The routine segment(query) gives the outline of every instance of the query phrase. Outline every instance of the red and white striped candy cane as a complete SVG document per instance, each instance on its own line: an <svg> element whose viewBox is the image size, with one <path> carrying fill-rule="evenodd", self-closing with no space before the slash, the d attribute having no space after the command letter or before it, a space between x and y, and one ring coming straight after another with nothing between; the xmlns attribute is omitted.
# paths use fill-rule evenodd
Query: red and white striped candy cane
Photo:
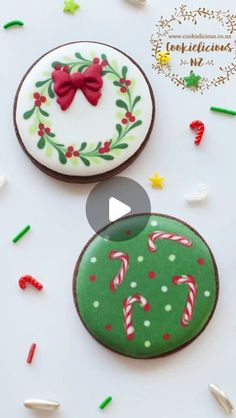
<svg viewBox="0 0 236 418"><path fill-rule="evenodd" d="M129 267L129 258L128 254L123 253L118 251L111 251L109 254L109 256L110 260L114 260L119 259L121 262L121 267L119 271L113 279L111 280L110 285L110 289L113 291L117 290L117 289L122 283Z"/></svg>
<svg viewBox="0 0 236 418"><path fill-rule="evenodd" d="M173 278L173 282L175 285L179 285L186 284L189 288L188 296L186 306L185 306L181 321L182 326L188 326L193 316L195 305L196 300L198 292L198 289L197 284L193 276L191 275L184 275L180 276L176 276Z"/></svg>
<svg viewBox="0 0 236 418"><path fill-rule="evenodd" d="M132 321L133 305L134 303L138 303L143 309L145 311L149 311L151 307L145 298L139 294L135 294L135 295L128 297L124 302L124 311L125 327L126 333L128 340L132 340L135 336L135 331L134 326Z"/></svg>
<svg viewBox="0 0 236 418"><path fill-rule="evenodd" d="M157 246L155 242L158 239L165 239L177 242L183 245L183 246L190 247L192 246L192 241L186 237L179 235L167 232L161 231L154 231L153 233L148 236L148 247L150 252L154 252L157 250Z"/></svg>

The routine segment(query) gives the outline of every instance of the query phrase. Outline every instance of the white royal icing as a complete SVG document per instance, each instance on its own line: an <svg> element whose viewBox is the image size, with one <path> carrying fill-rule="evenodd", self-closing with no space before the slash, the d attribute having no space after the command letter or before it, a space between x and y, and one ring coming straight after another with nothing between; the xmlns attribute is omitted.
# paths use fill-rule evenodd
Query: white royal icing
<svg viewBox="0 0 236 418"><path fill-rule="evenodd" d="M19 134L26 149L32 157L44 166L58 173L70 176L85 176L100 175L118 167L135 154L145 140L151 125L153 116L153 103L149 87L144 76L138 67L124 54L106 45L88 42L80 42L66 45L50 52L39 60L28 73L21 86L16 103L16 122ZM40 138L38 134L38 124L34 122L36 117L36 112L27 120L23 118L24 113L30 110L34 105L33 93L43 91L48 101L42 105L42 109L49 113L50 117L42 117L44 123L48 124L57 137L52 139L67 147L73 145L79 147L81 143L86 142L88 151L101 141L107 141L117 136L116 124L126 127L120 122L125 116L126 110L116 106L116 100L124 100L125 95L120 92L120 87L113 85L114 79L109 79L109 75L103 75L103 81L102 96L97 106L92 106L84 96L82 92L78 90L74 100L68 110L62 111L57 101L57 97L49 99L47 85L44 89L35 87L36 82L46 80L51 77L53 69L51 64L56 61L66 63L76 61L75 55L78 51L85 59L92 60L96 57L101 58L101 54L106 54L109 62L120 74L123 66L128 66L127 79L132 81L131 90L133 99L141 95L141 99L135 106L134 115L136 120L141 120L142 124L133 129L125 137L123 141L128 144L128 148L115 150L110 153L115 159L107 160L97 157L89 159L90 165L85 165L79 157L69 158L66 164L62 164L59 159L57 150L52 147L47 143L43 149L39 149L37 145Z"/></svg>

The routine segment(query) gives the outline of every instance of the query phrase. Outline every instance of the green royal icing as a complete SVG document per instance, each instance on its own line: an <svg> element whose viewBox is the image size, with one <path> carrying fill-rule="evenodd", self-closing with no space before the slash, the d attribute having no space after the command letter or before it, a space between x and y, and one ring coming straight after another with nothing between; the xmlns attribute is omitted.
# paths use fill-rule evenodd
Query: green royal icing
<svg viewBox="0 0 236 418"><path fill-rule="evenodd" d="M90 333L100 342L111 349L124 355L139 358L148 358L162 356L180 348L189 343L203 330L209 321L214 311L218 295L218 275L213 256L203 239L192 229L178 220L160 215L152 215L147 226L137 237L122 241L116 241L106 240L99 236L95 236L83 253L77 266L74 283L74 288L76 303L81 318ZM181 320L188 297L189 288L186 284L178 285L173 284L173 276L192 275L197 283L198 291L192 318L187 326L181 325ZM146 311L137 303L133 303L133 311L132 320L136 334L133 339L129 340L126 334L123 307L124 301L129 297L136 294L142 295L150 305L151 309ZM191 247L186 247L177 242L165 239L156 241L157 248L156 252L150 252L148 246L148 236L155 231L164 231L184 236L193 242ZM110 283L120 269L122 261L118 259L112 260L108 257L111 251L118 251L128 254L130 265L122 283L113 293L110 288ZM128 228L133 232L140 220L140 216L135 216L118 222L107 228L107 235L116 239L124 237Z"/></svg>

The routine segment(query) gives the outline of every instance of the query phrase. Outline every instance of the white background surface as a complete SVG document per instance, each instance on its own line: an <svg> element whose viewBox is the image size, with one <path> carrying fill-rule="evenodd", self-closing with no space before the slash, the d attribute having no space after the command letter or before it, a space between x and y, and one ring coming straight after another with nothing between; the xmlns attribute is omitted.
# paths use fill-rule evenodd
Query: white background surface
<svg viewBox="0 0 236 418"><path fill-rule="evenodd" d="M151 68L150 37L161 14L168 16L180 3L174 0L163 1L151 0L145 9L137 9L122 0L80 0L81 10L74 16L62 14L63 2L58 0L13 0L1 3L1 24L14 18L22 18L26 28L0 32L1 63L0 68L0 174L6 174L10 182L0 194L0 336L0 385L1 389L0 416L6 418L23 418L49 416L23 409L23 400L30 397L51 398L62 402L61 410L52 415L57 418L95 418L101 415L112 417L214 418L225 415L208 395L207 383L216 382L228 393L236 405L235 385L236 381L236 328L235 305L236 286L235 181L236 120L227 116L211 114L208 109L213 104L235 109L236 77L224 86L210 91L203 96L183 92L161 76L157 76ZM219 269L221 284L220 299L216 313L206 332L188 348L166 359L143 361L127 359L110 352L95 342L84 329L75 311L71 289L73 269L79 253L93 232L87 223L85 212L86 197L93 186L68 185L55 180L42 173L29 161L20 148L15 136L12 121L13 98L19 81L31 63L46 51L63 43L75 40L95 40L110 43L134 57L143 67L150 79L156 96L158 117L150 143L139 159L122 174L139 181L149 192L152 202L152 210L180 217L194 226L207 240L215 255ZM183 195L193 189L201 181L209 185L211 193L209 202L194 208L187 206ZM29 288L24 294L17 286L18 278L25 273L32 274L44 283L45 291L40 294ZM193 133L188 129L189 122L195 119L203 119L208 127L204 142L198 150L193 145ZM147 177L157 170L167 179L164 191L151 190ZM11 244L11 237L29 222L33 228L16 247ZM27 351L33 341L39 345L32 367L26 364ZM98 404L110 393L115 399L104 412L98 411ZM222 0L208 0L203 6L222 9ZM226 0L223 6L235 12L234 1Z"/></svg>

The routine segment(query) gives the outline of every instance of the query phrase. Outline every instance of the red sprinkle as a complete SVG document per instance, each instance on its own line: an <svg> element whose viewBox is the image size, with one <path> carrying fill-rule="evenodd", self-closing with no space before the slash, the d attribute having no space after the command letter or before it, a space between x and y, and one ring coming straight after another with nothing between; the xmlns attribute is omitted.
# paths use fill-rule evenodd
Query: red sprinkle
<svg viewBox="0 0 236 418"><path fill-rule="evenodd" d="M38 290L39 291L41 291L43 289L43 285L37 280L33 278L33 277L29 275L25 275L19 279L19 285L22 290L26 289L28 283Z"/></svg>
<svg viewBox="0 0 236 418"><path fill-rule="evenodd" d="M31 364L35 353L36 348L36 344L34 343L33 343L30 348L27 359L27 363L30 364Z"/></svg>
<svg viewBox="0 0 236 418"><path fill-rule="evenodd" d="M193 129L197 129L197 131L194 143L197 145L200 145L201 142L204 134L205 128L204 122L197 120L195 121L194 121L190 124L190 128Z"/></svg>

